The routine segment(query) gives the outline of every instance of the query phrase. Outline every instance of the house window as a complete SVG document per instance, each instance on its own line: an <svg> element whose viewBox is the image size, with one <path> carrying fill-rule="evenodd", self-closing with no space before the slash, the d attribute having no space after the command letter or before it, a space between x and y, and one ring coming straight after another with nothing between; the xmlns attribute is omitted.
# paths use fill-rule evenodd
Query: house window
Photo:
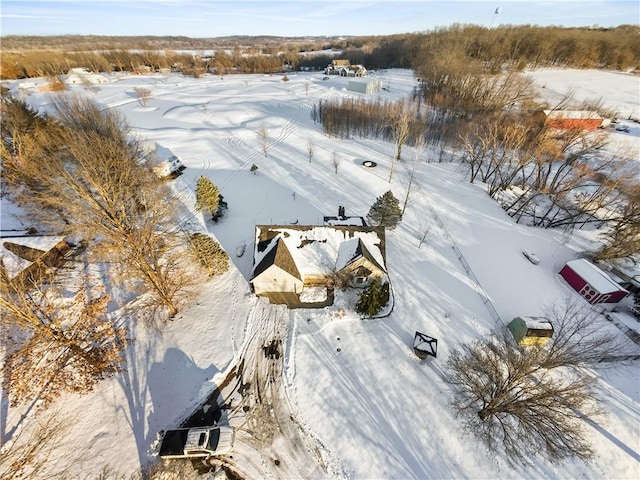
<svg viewBox="0 0 640 480"><path fill-rule="evenodd" d="M354 278L354 283L357 287L358 286L364 285L366 283L367 277L359 276Z"/></svg>

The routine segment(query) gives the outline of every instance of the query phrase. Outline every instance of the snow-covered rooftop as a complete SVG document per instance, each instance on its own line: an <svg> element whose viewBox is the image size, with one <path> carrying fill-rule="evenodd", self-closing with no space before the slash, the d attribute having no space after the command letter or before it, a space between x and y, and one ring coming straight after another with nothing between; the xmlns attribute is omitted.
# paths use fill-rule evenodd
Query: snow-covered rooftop
<svg viewBox="0 0 640 480"><path fill-rule="evenodd" d="M384 269L385 264L382 250L381 240L375 229L368 227L298 226L256 226L256 245L260 245L260 238L268 237L270 242L265 250L259 251L257 246L254 265L259 265L264 256L276 245L278 239L284 242L294 261L302 277L321 275L329 275L333 272L342 268L352 259L361 241L378 264Z"/></svg>
<svg viewBox="0 0 640 480"><path fill-rule="evenodd" d="M551 322L547 319L543 317L520 317L525 323L528 329L542 330L546 330L553 329Z"/></svg>
<svg viewBox="0 0 640 480"><path fill-rule="evenodd" d="M544 110L545 115L550 118L575 119L603 119L597 112L584 110Z"/></svg>
<svg viewBox="0 0 640 480"><path fill-rule="evenodd" d="M567 262L567 265L576 273L590 284L592 288L603 294L626 290L613 280L603 271L585 259L578 259Z"/></svg>

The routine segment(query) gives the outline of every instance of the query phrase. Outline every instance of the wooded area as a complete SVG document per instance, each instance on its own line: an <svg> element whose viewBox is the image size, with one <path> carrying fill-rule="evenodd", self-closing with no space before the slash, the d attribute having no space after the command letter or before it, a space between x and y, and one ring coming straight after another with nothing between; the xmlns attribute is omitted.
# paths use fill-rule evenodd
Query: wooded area
<svg viewBox="0 0 640 480"><path fill-rule="evenodd" d="M634 69L640 65L640 42L635 25L625 25L610 29L601 29L525 26L506 26L489 29L479 25L455 25L421 33L366 37L318 37L298 38L276 37L228 37L204 39L181 37L136 37L60 36L54 37L10 36L2 38L0 79L58 76L75 67L83 67L95 72L141 71L143 67L156 71L164 68L195 76L208 72L220 75L235 73L275 73L301 68L321 71L338 55L354 64L363 64L369 69L402 67L414 69L419 72L442 65L455 66L466 72L479 67L496 74L504 67L519 71L527 67L556 66L587 68ZM332 50L331 54L315 53Z"/></svg>

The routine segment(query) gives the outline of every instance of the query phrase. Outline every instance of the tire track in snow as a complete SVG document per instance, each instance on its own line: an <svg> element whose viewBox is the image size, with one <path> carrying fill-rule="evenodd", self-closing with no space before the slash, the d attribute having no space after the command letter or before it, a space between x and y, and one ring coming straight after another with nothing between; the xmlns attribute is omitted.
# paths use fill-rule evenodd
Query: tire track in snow
<svg viewBox="0 0 640 480"><path fill-rule="evenodd" d="M287 337L289 318L288 308L281 305L272 305L259 298L251 315L251 323L247 341L243 346L237 372L238 379L237 392L242 396L241 407L235 409L236 415L244 417L244 423L247 435L242 435L243 443L262 454L264 465L267 469L271 478L321 478L327 476L328 466L326 460L330 455L326 452L321 452L322 444L314 438L312 433L298 420L300 414L289 394L284 374L285 354L283 340ZM331 468L331 475L334 479L336 468Z"/></svg>

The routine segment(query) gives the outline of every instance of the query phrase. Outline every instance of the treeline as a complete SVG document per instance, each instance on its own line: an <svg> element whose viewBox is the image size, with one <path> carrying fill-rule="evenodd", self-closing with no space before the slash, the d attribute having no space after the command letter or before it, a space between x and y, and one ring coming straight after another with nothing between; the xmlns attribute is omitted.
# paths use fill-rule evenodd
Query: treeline
<svg viewBox="0 0 640 480"><path fill-rule="evenodd" d="M279 37L226 37L219 39L192 39L185 37L4 37L0 71L0 77L6 79L59 75L76 66L89 68L96 72L136 71L143 67L152 69L169 68L186 74L271 73L300 69L321 70L336 57L330 54L312 55L307 52L330 50L341 52L340 57L370 69L391 68L412 68L422 75L443 63L453 63L462 71L485 71L496 74L506 68L520 71L527 67L556 66L583 68L637 69L640 65L640 39L637 33L637 26L627 25L609 29L601 29L525 26L507 26L491 29L475 25L455 25L424 33L339 39L328 37L293 38ZM190 49L191 53L179 52Z"/></svg>
<svg viewBox="0 0 640 480"><path fill-rule="evenodd" d="M470 69L481 68L497 74L505 67L515 70L545 66L562 66L580 68L637 69L640 65L640 39L638 35L638 26L625 25L610 29L544 27L528 25L499 27L490 29L475 25L455 25L425 33L346 39L331 46L344 52L341 58L349 59L352 63L363 64L370 69L403 67L419 70L435 58L442 58L465 66ZM332 57L327 56L323 58L306 58L301 60L301 66L328 64Z"/></svg>
<svg viewBox="0 0 640 480"><path fill-rule="evenodd" d="M33 51L22 53L3 53L0 68L0 77L4 79L13 79L43 77L54 78L65 74L72 68L78 67L87 68L93 72L132 72L143 73L167 70L197 77L206 73L221 75L233 73L275 73L298 68L298 53L294 51L281 52L276 55L246 54L238 48L230 52L219 51L212 55L178 53L172 50L148 50L140 51L118 50L95 53L68 53L45 51Z"/></svg>

